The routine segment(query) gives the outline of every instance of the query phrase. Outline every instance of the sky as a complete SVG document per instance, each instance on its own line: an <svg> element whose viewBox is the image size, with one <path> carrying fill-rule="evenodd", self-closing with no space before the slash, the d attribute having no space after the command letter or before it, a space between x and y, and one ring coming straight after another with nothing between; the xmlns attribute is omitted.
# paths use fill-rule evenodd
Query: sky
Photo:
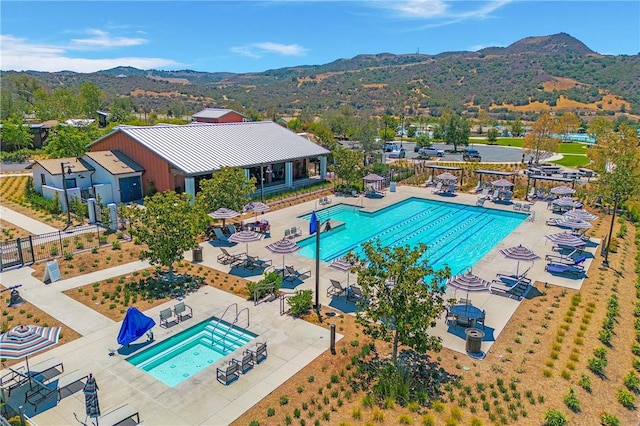
<svg viewBox="0 0 640 426"><path fill-rule="evenodd" d="M417 53L436 54L448 51L473 51L492 46L506 46L528 36L542 36L565 32L576 38L598 53L636 55L640 53L640 0L611 1L497 0L393 0L315 1L311 0L155 1L45 1L3 0L0 4L0 70L72 71L86 73L122 66L150 69L246 73L303 65L319 65L362 54L392 53L397 54Z"/></svg>

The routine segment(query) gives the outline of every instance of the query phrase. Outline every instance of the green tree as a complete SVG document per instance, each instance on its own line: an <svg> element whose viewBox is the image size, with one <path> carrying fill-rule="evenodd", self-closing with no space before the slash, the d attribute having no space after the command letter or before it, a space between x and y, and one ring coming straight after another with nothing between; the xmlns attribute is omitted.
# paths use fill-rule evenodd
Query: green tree
<svg viewBox="0 0 640 426"><path fill-rule="evenodd" d="M85 82L79 87L80 108L84 116L88 118L95 118L97 115L97 111L101 109L106 96L98 87L91 83Z"/></svg>
<svg viewBox="0 0 640 426"><path fill-rule="evenodd" d="M136 108L135 103L131 97L119 97L114 100L110 109L110 116L109 118L111 122L125 123L131 120L132 114ZM176 115L176 112L172 112L174 117L180 117L180 115Z"/></svg>
<svg viewBox="0 0 640 426"><path fill-rule="evenodd" d="M336 148L337 144L336 140L332 131L326 126L320 123L311 122L307 126L307 131L315 136L317 143L327 149L332 151Z"/></svg>
<svg viewBox="0 0 640 426"><path fill-rule="evenodd" d="M575 114L571 112L565 112L555 120L556 122L555 128L556 132L560 134L563 141L566 140L567 134L571 133L575 133L581 124L580 118Z"/></svg>
<svg viewBox="0 0 640 426"><path fill-rule="evenodd" d="M169 268L169 278L173 277L173 266L175 262L182 260L185 251L198 247L198 235L202 233L207 222L207 218L200 206L191 202L191 196L185 193L179 194L173 191L162 192L144 198L144 207L134 206L122 209L126 218L130 220L131 226L131 236L148 247L140 253L141 259L148 259L152 265L160 265Z"/></svg>
<svg viewBox="0 0 640 426"><path fill-rule="evenodd" d="M518 117L512 123L510 123L511 130L511 134L515 137L519 137L523 135L524 133L524 126Z"/></svg>
<svg viewBox="0 0 640 426"><path fill-rule="evenodd" d="M211 212L223 207L237 211L242 211L243 207L247 203L250 196L256 192L256 182L255 178L248 179L245 175L244 170L238 167L224 167L214 172L211 179L207 179L200 182L200 191L197 198L198 203L203 207L204 211Z"/></svg>
<svg viewBox="0 0 640 426"><path fill-rule="evenodd" d="M538 164L544 152L554 152L558 149L559 141L551 136L555 130L555 124L553 119L548 112L543 112L539 117L537 121L533 123L531 130L525 137L523 140L523 146L527 155L532 155L535 163Z"/></svg>
<svg viewBox="0 0 640 426"><path fill-rule="evenodd" d="M31 147L33 139L28 127L23 124L20 114L15 114L2 122L2 128L0 132L1 138L5 149L13 151Z"/></svg>
<svg viewBox="0 0 640 426"><path fill-rule="evenodd" d="M77 117L81 114L81 110L78 96L71 88L57 88L50 92L43 89L39 89L34 92L34 96L35 102L34 106L37 117L41 120L58 120L63 121L72 118Z"/></svg>
<svg viewBox="0 0 640 426"><path fill-rule="evenodd" d="M340 147L337 147L333 153L334 155L334 164L332 168L339 178L343 179L348 186L355 182L363 177L363 163L364 157L362 152Z"/></svg>
<svg viewBox="0 0 640 426"><path fill-rule="evenodd" d="M68 126L64 125L60 125L55 127L53 131L50 135L45 149L51 158L75 157L79 157L87 152L87 146L102 134L95 125L91 125L80 127Z"/></svg>
<svg viewBox="0 0 640 426"><path fill-rule="evenodd" d="M369 153L376 151L380 149L380 143L376 141L377 134L376 129L377 125L375 119L361 119L355 126L353 135L352 135L355 140L359 141L362 148L365 152Z"/></svg>
<svg viewBox="0 0 640 426"><path fill-rule="evenodd" d="M610 131L599 135L596 143L587 153L592 162L594 168L600 175L595 183L598 193L612 199L618 194L621 204L640 193L640 155L638 135L635 129L623 124L617 132Z"/></svg>
<svg viewBox="0 0 640 426"><path fill-rule="evenodd" d="M600 138L609 134L613 132L613 123L604 117L600 116L590 122L587 131L590 137L596 140L596 144Z"/></svg>
<svg viewBox="0 0 640 426"><path fill-rule="evenodd" d="M469 142L470 130L470 125L467 119L453 113L445 113L441 119L441 129L443 138L446 144L454 145L454 151L457 151L457 147L460 145L466 146Z"/></svg>
<svg viewBox="0 0 640 426"><path fill-rule="evenodd" d="M434 270L425 257L427 246L421 243L413 249L409 246L397 247L385 247L378 240L365 242L363 248L368 264L354 267L358 273L358 283L361 287L365 301L359 303L361 309L357 313L357 322L363 326L364 333L376 339L393 343L393 363L397 366L398 345L406 345L421 353L431 350L438 351L441 347L441 338L429 334L437 319L446 308L444 280L451 275L448 267L441 270ZM352 252L348 256L352 262L356 260ZM431 277L429 283L423 283L424 277Z"/></svg>
<svg viewBox="0 0 640 426"><path fill-rule="evenodd" d="M497 140L499 135L499 131L496 128L492 127L487 132L487 139L489 143L495 143Z"/></svg>
<svg viewBox="0 0 640 426"><path fill-rule="evenodd" d="M393 140L395 136L398 123L397 119L390 115L386 114L381 117L380 122L380 128L379 133L383 140L384 141L388 141Z"/></svg>

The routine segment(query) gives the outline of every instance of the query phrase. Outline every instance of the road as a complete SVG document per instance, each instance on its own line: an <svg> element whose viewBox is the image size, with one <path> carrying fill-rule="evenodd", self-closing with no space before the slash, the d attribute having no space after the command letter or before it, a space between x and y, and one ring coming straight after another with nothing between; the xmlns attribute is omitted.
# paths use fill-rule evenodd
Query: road
<svg viewBox="0 0 640 426"><path fill-rule="evenodd" d="M522 149L513 147L507 147L495 145L473 144L473 140L471 140L468 148L473 148L479 151L483 162L493 162L506 163L521 162L523 153ZM458 161L462 162L462 148L459 147L460 152L453 154L446 151L453 149L451 145L447 145L443 143L434 143L432 146L437 149L447 152L441 161ZM414 152L415 142L405 142L401 145L406 149L407 158L417 158L418 154Z"/></svg>

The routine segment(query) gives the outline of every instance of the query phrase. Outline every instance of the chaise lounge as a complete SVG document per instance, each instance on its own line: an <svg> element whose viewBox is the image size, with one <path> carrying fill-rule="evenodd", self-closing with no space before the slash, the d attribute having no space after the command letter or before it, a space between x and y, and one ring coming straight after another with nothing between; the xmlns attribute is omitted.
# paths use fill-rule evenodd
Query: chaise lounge
<svg viewBox="0 0 640 426"><path fill-rule="evenodd" d="M583 265L567 265L555 263L550 263L546 265L545 270L546 271L552 274L559 275L569 275L578 278L585 275L585 271Z"/></svg>
<svg viewBox="0 0 640 426"><path fill-rule="evenodd" d="M343 286L339 281L332 279L330 279L331 284L327 289L327 297L331 297L335 296L339 297L341 294L345 294L345 297L348 288Z"/></svg>
<svg viewBox="0 0 640 426"><path fill-rule="evenodd" d="M140 424L140 420L138 411L129 404L125 404L121 406L111 410L106 413L98 418L96 424L105 425L118 425L123 423L127 420L133 420L135 425ZM135 417L135 420L132 419Z"/></svg>
<svg viewBox="0 0 640 426"><path fill-rule="evenodd" d="M38 404L49 398L52 394L57 393L57 399L59 402L62 398L62 391L69 388L73 384L84 381L88 378L88 374L76 370L59 377L54 377L45 381L31 380L36 386L25 393L25 402L31 403L37 411Z"/></svg>
<svg viewBox="0 0 640 426"><path fill-rule="evenodd" d="M303 280L311 276L311 270L302 272L295 269L291 266L285 266L283 277L284 281L294 281L298 279Z"/></svg>

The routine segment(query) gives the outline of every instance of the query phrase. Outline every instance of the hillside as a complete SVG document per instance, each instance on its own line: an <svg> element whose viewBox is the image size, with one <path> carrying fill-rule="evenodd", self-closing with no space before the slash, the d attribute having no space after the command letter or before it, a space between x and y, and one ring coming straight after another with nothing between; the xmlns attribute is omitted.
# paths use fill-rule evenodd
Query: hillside
<svg viewBox="0 0 640 426"><path fill-rule="evenodd" d="M447 52L436 55L413 54L397 55L389 53L359 55L350 59L339 59L328 64L292 67L245 74L199 72L190 70L170 71L146 70L124 67L87 74L68 72L49 73L37 72L17 73L36 78L48 87L76 87L85 82L94 83L112 98L118 96L134 96L137 105L164 112L177 102L183 102L190 113L207 106L265 111L275 107L280 114L292 115L300 111L317 113L346 104L373 114L383 113L413 115L418 113L438 115L446 108L473 114L481 109L490 111L496 119L511 119L544 109L570 109L586 115L625 113L640 114L640 56L606 56L594 52L581 42L567 34L561 33L555 35L525 38L505 47L493 47L474 52ZM6 77L14 72L3 72Z"/></svg>

